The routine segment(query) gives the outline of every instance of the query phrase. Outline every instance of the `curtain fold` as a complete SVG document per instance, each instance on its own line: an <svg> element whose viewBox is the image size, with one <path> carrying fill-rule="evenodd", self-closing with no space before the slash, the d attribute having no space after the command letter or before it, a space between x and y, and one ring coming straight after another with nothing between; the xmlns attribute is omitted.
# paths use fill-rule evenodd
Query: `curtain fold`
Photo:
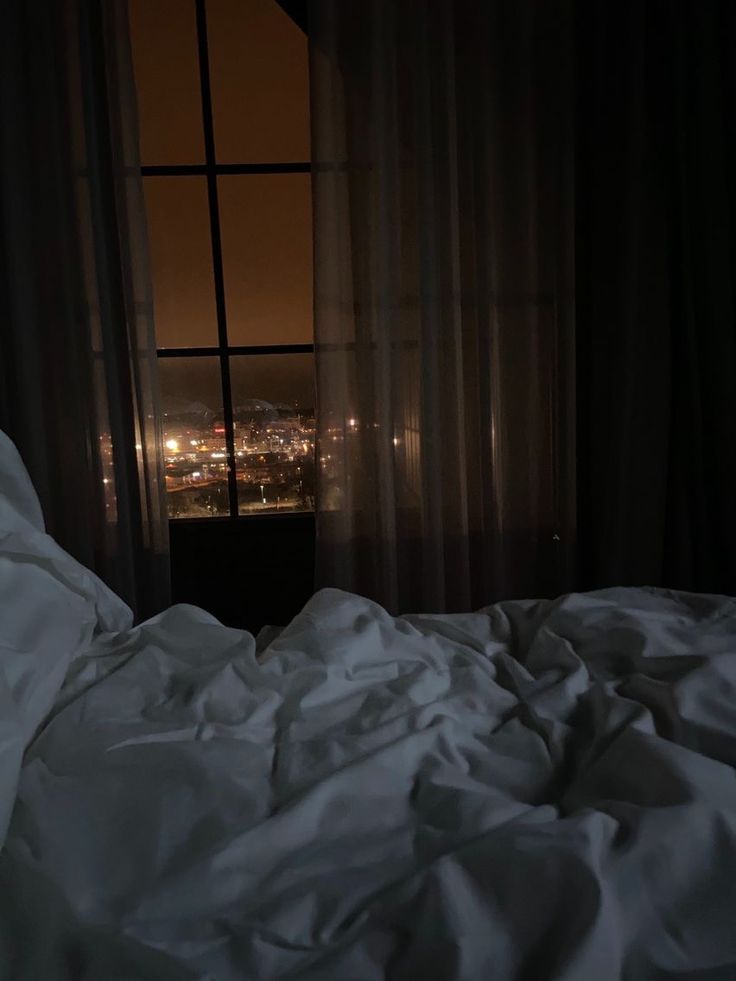
<svg viewBox="0 0 736 981"><path fill-rule="evenodd" d="M736 7L727 0L624 0L617 4L579 4L576 21L578 90L577 237L578 269L578 372L581 581L586 588L621 583L736 594L736 441L732 433L736 409L736 74L733 53L736 48Z"/></svg>
<svg viewBox="0 0 736 981"><path fill-rule="evenodd" d="M396 611L463 611L505 596L548 594L571 588L575 550L574 275L573 246L572 17L568 1L491 3L474 0L378 0L358 5L316 0L310 4L313 190L315 230L315 340L318 401L318 584L356 590Z"/></svg>
<svg viewBox="0 0 736 981"><path fill-rule="evenodd" d="M40 0L31 4L10 0L3 9L0 43L0 243L3 259L0 274L0 425L16 442L38 491L49 532L80 561L95 571L132 606L137 616L146 616L166 606L169 600L168 534L150 283L137 143L135 100L127 28L127 12L124 0Z"/></svg>

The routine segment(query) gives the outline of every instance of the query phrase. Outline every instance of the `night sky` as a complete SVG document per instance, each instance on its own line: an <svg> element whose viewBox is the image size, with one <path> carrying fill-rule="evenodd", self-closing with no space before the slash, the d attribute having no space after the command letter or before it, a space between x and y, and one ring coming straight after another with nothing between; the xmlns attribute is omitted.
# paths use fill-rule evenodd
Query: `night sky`
<svg viewBox="0 0 736 981"><path fill-rule="evenodd" d="M218 163L283 163L309 160L308 66L306 37L273 0L206 0L216 157ZM308 174L220 176L218 182L228 333L230 344L312 343L311 205ZM138 100L142 165L203 164L204 154L194 0L130 0L131 33ZM158 347L216 345L217 333L206 185L204 176L144 177L154 288ZM291 380L303 399L304 360L279 356L262 380L280 393L271 398L280 401ZM251 387L259 388L258 371L267 369L265 356L250 366Z"/></svg>

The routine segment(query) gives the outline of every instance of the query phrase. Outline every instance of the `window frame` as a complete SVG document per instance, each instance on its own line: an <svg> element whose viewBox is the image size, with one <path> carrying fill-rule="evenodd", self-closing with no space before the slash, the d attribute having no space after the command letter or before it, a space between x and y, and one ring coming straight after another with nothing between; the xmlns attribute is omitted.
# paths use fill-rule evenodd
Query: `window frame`
<svg viewBox="0 0 736 981"><path fill-rule="evenodd" d="M266 515L239 513L230 358L245 355L314 354L314 342L303 344L249 345L230 345L228 337L219 204L217 180L219 176L269 174L311 174L311 161L296 162L238 163L220 164L216 162L208 47L206 0L194 0L205 159L204 164L142 165L140 169L142 178L189 176L202 176L206 178L217 331L217 345L201 346L156 348L157 359L187 357L219 357L227 462L228 514L208 517L185 517L168 519L176 524L242 521L257 518L290 518L307 513L302 511L286 511Z"/></svg>

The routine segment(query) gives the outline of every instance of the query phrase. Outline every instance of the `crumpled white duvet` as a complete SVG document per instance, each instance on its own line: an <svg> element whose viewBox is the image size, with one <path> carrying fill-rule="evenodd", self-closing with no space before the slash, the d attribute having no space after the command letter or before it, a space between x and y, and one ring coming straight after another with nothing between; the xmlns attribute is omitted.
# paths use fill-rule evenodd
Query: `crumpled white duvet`
<svg viewBox="0 0 736 981"><path fill-rule="evenodd" d="M13 816L0 860L0 978L14 979L333 979L337 981L483 979L592 981L679 978L733 981L736 972L736 600L652 590L611 590L548 601L507 602L471 615L393 618L365 599L332 590L319 592L258 660L252 635L224 627L201 610L181 605L135 628L97 580L82 582L43 554L2 539L0 656L17 744L27 746L20 770L3 784ZM19 574L51 577L42 593L25 595L8 570L15 564Z"/></svg>

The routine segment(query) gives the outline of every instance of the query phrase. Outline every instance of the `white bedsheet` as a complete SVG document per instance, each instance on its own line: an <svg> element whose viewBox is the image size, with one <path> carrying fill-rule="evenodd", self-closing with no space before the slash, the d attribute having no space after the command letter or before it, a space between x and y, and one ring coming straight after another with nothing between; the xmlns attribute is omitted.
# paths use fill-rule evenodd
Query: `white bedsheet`
<svg viewBox="0 0 736 981"><path fill-rule="evenodd" d="M51 708L73 657L87 649L98 631L123 630L132 626L132 613L99 579L65 553L45 532L39 501L13 443L0 431L0 848L14 800L21 756L30 739Z"/></svg>
<svg viewBox="0 0 736 981"><path fill-rule="evenodd" d="M199 609L182 605L134 628L123 605L57 553L36 526L0 540L1 658L13 745L28 745L20 772L4 778L5 810L16 804L0 863L0 979L278 979L495 979L589 981L676 978L734 981L736 965L736 601L649 590L610 590L547 602L509 602L465 616L392 618L368 600L331 590L318 593L257 660L252 635L227 628Z"/></svg>

